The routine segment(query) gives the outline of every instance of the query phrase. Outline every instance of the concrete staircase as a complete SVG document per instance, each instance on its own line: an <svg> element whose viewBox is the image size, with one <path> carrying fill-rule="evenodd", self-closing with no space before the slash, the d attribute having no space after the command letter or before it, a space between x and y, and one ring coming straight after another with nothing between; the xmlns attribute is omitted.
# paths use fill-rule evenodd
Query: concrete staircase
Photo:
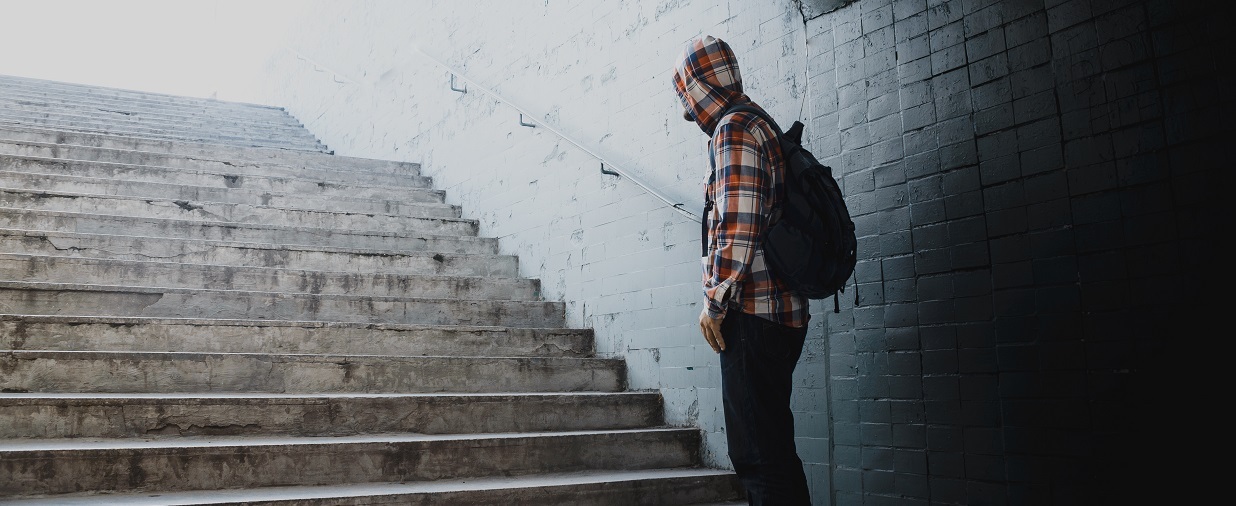
<svg viewBox="0 0 1236 506"><path fill-rule="evenodd" d="M18 504L697 504L735 501L740 495L732 473L700 466L698 429L665 426L659 393L626 391L624 362L595 356L590 330L565 328L563 303L542 301L537 280L517 277L517 258L498 253L496 240L477 236L477 223L464 218L413 164L335 156L284 110L276 108L0 76L0 422L0 502Z"/></svg>

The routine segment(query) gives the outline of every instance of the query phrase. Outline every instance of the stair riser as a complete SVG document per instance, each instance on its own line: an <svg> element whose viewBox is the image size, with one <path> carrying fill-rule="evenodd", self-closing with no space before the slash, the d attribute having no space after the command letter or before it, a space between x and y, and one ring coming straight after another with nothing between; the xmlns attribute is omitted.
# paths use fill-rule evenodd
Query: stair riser
<svg viewBox="0 0 1236 506"><path fill-rule="evenodd" d="M320 398L92 399L22 399L0 398L0 439L87 437L118 438L138 437L220 435L236 436L247 435L333 436L388 433L448 434L624 429L655 426L661 423L661 398L655 394L631 395L563 395L451 396L376 398Z"/></svg>
<svg viewBox="0 0 1236 506"><path fill-rule="evenodd" d="M0 92L0 109L26 114L52 114L104 120L153 121L171 123L178 121L196 125L217 124L225 124L256 128L262 127L274 129L303 129L303 125L289 115L283 114L248 114L242 113L212 114L208 112L189 109L175 111L131 104L103 104L75 99L58 99L54 100L15 93Z"/></svg>
<svg viewBox="0 0 1236 506"><path fill-rule="evenodd" d="M443 277L332 273L316 271L296 271L155 262L132 262L0 254L0 280L33 282L72 283L88 280L93 284L128 286L151 286L192 289L231 290L394 297L451 298L470 300L508 300L531 301L540 299L539 285L535 280L520 278Z"/></svg>
<svg viewBox="0 0 1236 506"><path fill-rule="evenodd" d="M405 254L379 251L361 253L322 251L282 248L276 245L247 245L239 243L217 243L183 239L146 238L114 235L64 234L0 230L0 251L65 257L143 261L162 261L245 267L260 267L364 273L380 272L387 274L426 274L456 276L486 276L513 277L517 275L517 257L497 254L495 241L485 238L470 241L443 239L409 244ZM433 258L431 252L443 252L440 260Z"/></svg>
<svg viewBox="0 0 1236 506"><path fill-rule="evenodd" d="M262 123L286 126L303 126L298 120L284 111L271 109L261 110L245 110L237 109L122 100L113 98L70 94L49 94L11 88L0 84L0 107L8 108L19 107L36 107L44 110L85 111L92 113L109 113L119 117L125 117L125 113L147 116L175 118L175 117L226 120L249 123Z"/></svg>
<svg viewBox="0 0 1236 506"><path fill-rule="evenodd" d="M127 90L104 88L77 84L25 79L3 76L0 80L0 91L16 90L26 94L46 96L56 99L74 97L91 100L111 100L126 104L135 104L150 103L180 107L197 108L208 110L215 113L237 112L260 115L271 114L286 114L283 109L265 105L216 100L194 97L187 97Z"/></svg>
<svg viewBox="0 0 1236 506"><path fill-rule="evenodd" d="M407 189L403 201L366 199L315 195L290 195L231 188L216 188L155 183L120 181L106 179L0 171L0 187L45 192L70 193L240 204L291 209L390 215L406 217L459 217L460 209L443 204L443 194L429 190Z"/></svg>
<svg viewBox="0 0 1236 506"><path fill-rule="evenodd" d="M460 490L446 489L401 493L388 487L365 486L364 490L333 488L318 491L308 497L298 494L286 499L275 499L265 492L243 498L215 495L206 499L196 492L164 493L151 497L147 494L109 495L110 504L132 506L163 506L167 504L192 504L266 506L365 506L388 505L415 506L506 506L515 504L576 506L582 504L593 506L676 506L687 505L710 506L746 506L747 500L735 501L744 495L736 476L731 473L710 473L684 476L662 476L645 479L629 479L622 477L609 481L603 480L583 483L523 484L509 482ZM13 506L60 506L98 504L75 494L69 498L18 500ZM473 485L477 480L464 480Z"/></svg>
<svg viewBox="0 0 1236 506"><path fill-rule="evenodd" d="M168 320L138 321L120 318L63 319L52 317L23 316L19 317L0 317L0 347L11 350L177 352L388 355L407 356L496 356L509 357L532 356L585 358L592 356L593 341L591 331L571 329L518 329L451 327L412 327L301 323L295 324L266 323L262 324L213 320Z"/></svg>
<svg viewBox="0 0 1236 506"><path fill-rule="evenodd" d="M332 212L292 210L240 204L162 200L143 200L139 198L79 195L7 190L0 188L0 207L37 211L107 215L149 219L221 224L247 224L276 227L294 227L361 232L473 236L477 233L476 223L451 216L409 217ZM457 208L440 206L423 208L427 214L456 214Z"/></svg>
<svg viewBox="0 0 1236 506"><path fill-rule="evenodd" d="M462 491L451 491L340 498L308 499L244 502L248 506L371 506L384 505L429 506L453 505L462 506L504 506L514 504L556 505L569 506L584 504L591 506L627 506L634 505L651 506L666 505L733 506L746 505L747 501L729 502L742 495L739 482L732 474L702 477L688 477L550 486L511 489L505 488ZM212 500L211 505L242 504L223 501L217 502Z"/></svg>
<svg viewBox="0 0 1236 506"><path fill-rule="evenodd" d="M370 178L376 175L419 176L419 164L358 159L322 154L306 157L301 160L283 160L253 156L245 158L239 153L233 157L220 157L210 158L142 151L109 149L81 146L23 141L7 141L0 137L0 154L29 157L50 158L198 170L219 173L237 172L243 170L248 174L261 175L297 176L312 179L333 180L337 177L351 176L360 173Z"/></svg>
<svg viewBox="0 0 1236 506"><path fill-rule="evenodd" d="M0 170L11 172L58 175L110 179L126 182L147 182L165 184L208 187L224 189L232 188L286 194L301 194L313 196L339 196L357 198L376 198L386 200L403 200L403 194L411 189L430 189L433 181L428 177L372 174L341 175L329 181L309 178L296 175L270 175L246 174L246 170L212 171L136 165L70 161L41 158L25 158L0 155Z"/></svg>
<svg viewBox="0 0 1236 506"><path fill-rule="evenodd" d="M392 173L407 173L406 168L417 166L411 163L346 157L311 151L245 147L116 136L0 124L0 138L9 143L22 142L76 146L104 150L136 151L197 158L205 160L236 162L272 162L276 165L299 165L363 169L389 167Z"/></svg>
<svg viewBox="0 0 1236 506"><path fill-rule="evenodd" d="M0 459L0 473L11 478L0 484L0 495L69 493L84 490L112 490L116 491L220 489L288 485L321 485L349 483L414 481L482 476L510 476L591 469L627 469L688 466L695 463L699 444L698 432L685 430L546 437L340 444L162 449L138 449L39 451L10 452Z"/></svg>
<svg viewBox="0 0 1236 506"><path fill-rule="evenodd" d="M144 93L102 91L98 89L84 89L80 87L41 83L34 84L3 79L0 83L0 92L10 95L23 97L24 100L81 102L95 105L159 108L181 111L203 111L212 115L233 115L243 117L271 117L290 116L284 109L275 107L188 97L162 96Z"/></svg>
<svg viewBox="0 0 1236 506"><path fill-rule="evenodd" d="M31 126L43 128L61 129L118 136L132 136L180 141L226 144L242 146L296 149L312 151L325 151L325 147L312 141L296 141L277 138L253 137L238 135L210 134L199 134L191 132L170 132L127 127L113 127L109 126L97 127L86 125L74 125L70 123L55 123L32 121L20 121L7 118L0 118L0 124L11 126Z"/></svg>
<svg viewBox="0 0 1236 506"><path fill-rule="evenodd" d="M257 225L226 223L213 223L118 216L107 216L84 214L30 212L15 216L9 210L0 210L0 228L27 230L61 231L124 236L131 235L155 238L190 239L280 245L317 245L330 247L376 249L386 251L426 251L426 239L412 235L401 236L370 234L340 230L281 228L262 228Z"/></svg>
<svg viewBox="0 0 1236 506"><path fill-rule="evenodd" d="M258 292L205 291L127 287L99 288L88 285L68 287L61 285L42 285L38 288L28 288L12 283L2 283L0 287L0 312L9 314L48 315L91 315L124 317L254 319L441 325L490 325L529 328L556 328L564 326L564 308L561 303L534 301L464 301L444 299L408 299L359 296L289 294Z"/></svg>
<svg viewBox="0 0 1236 506"><path fill-rule="evenodd" d="M617 392L623 388L624 372L622 361L608 359L453 357L426 357L241 354L41 352L12 352L0 357L0 389L38 393L227 393L252 392L277 393L425 393L552 392Z"/></svg>
<svg viewBox="0 0 1236 506"><path fill-rule="evenodd" d="M147 130L158 132L230 135L247 137L318 141L304 127L287 124L253 123L242 121L213 118L207 119L189 116L175 117L158 117L116 113L101 110L89 111L78 111L48 106L10 105L0 101L0 118L18 123L71 125L77 128L88 129L111 127L130 129L134 131Z"/></svg>

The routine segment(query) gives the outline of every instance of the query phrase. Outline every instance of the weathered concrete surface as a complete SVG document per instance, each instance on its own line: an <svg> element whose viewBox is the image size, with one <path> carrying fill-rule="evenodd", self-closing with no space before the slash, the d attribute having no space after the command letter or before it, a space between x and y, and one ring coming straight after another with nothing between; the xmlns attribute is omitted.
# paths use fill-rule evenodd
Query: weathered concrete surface
<svg viewBox="0 0 1236 506"><path fill-rule="evenodd" d="M484 356L497 357L540 356L591 357L593 353L591 329L441 326L264 320L174 319L128 317L0 315L0 349L16 350L103 351L158 351L171 352L389 355L404 356Z"/></svg>
<svg viewBox="0 0 1236 506"><path fill-rule="evenodd" d="M176 262L147 262L22 255L0 253L0 279L12 281L66 283L87 279L98 285L144 286L193 289L264 291L268 292L342 295L360 293L384 297L443 298L469 300L540 300L539 281L525 278L505 277L483 277L377 274L191 264Z"/></svg>
<svg viewBox="0 0 1236 506"><path fill-rule="evenodd" d="M220 171L239 171L246 174L265 175L282 175L296 177L334 179L359 173L368 175L389 174L407 176L419 175L419 164L343 157L318 153L304 153L298 157L287 156L277 157L237 150L233 153L204 153L191 150L184 154L145 151L138 149L107 148L3 138L4 133L0 131L0 154L33 157L129 164ZM289 153L285 149L279 153Z"/></svg>
<svg viewBox="0 0 1236 506"><path fill-rule="evenodd" d="M525 392L571 392L578 391L615 392L624 387L624 370L621 360L594 358L540 357L417 357L348 355L300 355L265 353L243 354L151 352L37 351L12 351L0 358L0 390L11 392L175 393L204 392L344 393Z"/></svg>
<svg viewBox="0 0 1236 506"><path fill-rule="evenodd" d="M275 244L269 243L201 240L152 236L130 236L0 228L0 247L29 254L72 257L146 261L173 261L185 263L335 271L340 272L382 272L392 274L419 274L512 277L516 275L517 257L497 254L495 241L488 238L454 237L430 237L376 244L373 248Z"/></svg>
<svg viewBox="0 0 1236 506"><path fill-rule="evenodd" d="M258 224L273 226L401 233L421 233L439 235L473 235L476 230L476 222L457 217L458 209L446 205L408 206L404 209L417 211L422 216L404 216L336 211L290 209L259 205L179 200L134 196L89 194L5 188L0 187L0 208L19 208L29 210L108 215L121 215L145 218L208 222Z"/></svg>
<svg viewBox="0 0 1236 506"><path fill-rule="evenodd" d="M249 435L331 436L388 433L452 434L627 429L656 426L661 423L661 397L655 392L610 393L414 394L322 394L306 395L250 394L10 394L0 393L0 439L27 438L99 438Z"/></svg>
<svg viewBox="0 0 1236 506"><path fill-rule="evenodd" d="M132 90L96 86L8 75L0 75L0 89L32 90L57 101L67 98L77 97L86 98L95 103L111 99L119 99L126 104L138 104L148 102L206 109L216 113L227 111L244 111L248 113L277 114L286 114L283 108L262 104L214 100L195 97L188 97Z"/></svg>
<svg viewBox="0 0 1236 506"><path fill-rule="evenodd" d="M420 167L417 163L332 155L309 151L227 145L118 136L94 133L50 129L27 125L0 125L0 138L7 142L27 142L56 144L63 149L80 147L148 153L157 156L185 157L231 163L272 162L277 165L299 164L311 167L326 167L366 169L370 167L389 167L394 169Z"/></svg>
<svg viewBox="0 0 1236 506"><path fill-rule="evenodd" d="M182 438L172 441L121 442L114 440L49 440L38 442L7 442L0 445L0 473L12 479L0 483L0 495L73 493L88 490L106 491L226 489L269 486L436 480L474 476L516 476L537 473L608 469L642 469L690 466L698 449L699 431L687 429L649 429L641 430L473 435L320 437L316 438Z"/></svg>
<svg viewBox="0 0 1236 506"><path fill-rule="evenodd" d="M402 190L403 199L356 198L333 195L313 195L278 193L240 188L220 188L167 183L123 181L102 177L76 176L29 172L0 171L0 183L3 187L47 192L142 197L170 200L244 204L286 209L343 212L358 214L379 214L410 217L433 215L459 217L459 208L444 204L442 193L428 189L410 188ZM243 184L242 175L234 179L239 184Z"/></svg>
<svg viewBox="0 0 1236 506"><path fill-rule="evenodd" d="M332 247L347 247L392 250L424 250L424 244L438 237L448 237L448 243L461 234L439 236L431 233L414 232L408 233L301 227L276 226L252 223L222 222L210 222L194 220L155 218L53 211L25 210L20 214L13 208L0 208L0 228L7 228L34 231L41 230L64 230L82 233L222 241L309 246L317 244ZM465 220L436 220L450 225L447 229L471 229L467 236L475 236L476 223Z"/></svg>
<svg viewBox="0 0 1236 506"><path fill-rule="evenodd" d="M700 468L700 431L667 425L659 392L627 392L626 362L596 353L591 329L565 327L565 303L542 298L540 280L518 276L518 257L500 253L497 239L479 236L478 221L465 219L414 163L335 157L309 149L248 147L260 140L296 147L311 138L281 110L197 103L56 85L46 89L0 77L0 462L0 497L47 502L220 503L225 494L249 504L450 503L674 504L724 501L738 496L733 473Z"/></svg>
<svg viewBox="0 0 1236 506"><path fill-rule="evenodd" d="M266 319L443 325L489 325L542 328L563 326L563 303L550 301L474 300L341 294L315 294L237 290L220 290L84 284L0 281L0 314L137 316L174 318Z"/></svg>
<svg viewBox="0 0 1236 506"><path fill-rule="evenodd" d="M381 483L310 487L267 487L255 489L159 493L153 498L150 493L142 494L69 495L48 499L19 500L7 504L26 506L156 506L202 504L221 505L226 504L299 506L418 505L499 506L513 504L568 505L584 503L595 506L663 505L740 506L748 503L723 500L741 495L737 482L731 473L718 470L694 468L673 469L581 471L520 476L487 478L446 479L427 482Z"/></svg>
<svg viewBox="0 0 1236 506"><path fill-rule="evenodd" d="M169 183L222 188L240 188L275 192L393 198L405 188L429 188L433 180L422 176L410 175L348 173L332 175L329 180L309 177L314 174L281 174L272 169L270 175L259 169L231 166L194 169L119 163L83 161L11 155L0 158L0 169L14 172L47 173L88 177L102 177L125 181Z"/></svg>

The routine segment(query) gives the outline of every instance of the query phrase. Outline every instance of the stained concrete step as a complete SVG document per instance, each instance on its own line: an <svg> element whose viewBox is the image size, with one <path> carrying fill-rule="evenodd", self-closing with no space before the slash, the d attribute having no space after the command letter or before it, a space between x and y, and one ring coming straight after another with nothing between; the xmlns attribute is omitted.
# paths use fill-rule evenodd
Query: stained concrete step
<svg viewBox="0 0 1236 506"><path fill-rule="evenodd" d="M32 440L0 443L0 473L12 479L0 482L0 495L58 494L82 491L180 491L298 485L327 485L373 482L406 482L593 470L632 470L696 466L700 436L697 429L657 429L451 435L410 435L319 437L194 437L149 441L101 439Z"/></svg>
<svg viewBox="0 0 1236 506"><path fill-rule="evenodd" d="M346 168L352 167L351 161L356 161L368 166L373 164L386 165L400 165L406 163L339 156L323 152L272 148L235 146L194 142L88 133L17 125L0 125L0 137L7 142L29 142L157 153L197 158L206 160L231 161L273 162L277 164L306 164L313 165L320 161L329 160Z"/></svg>
<svg viewBox="0 0 1236 506"><path fill-rule="evenodd" d="M733 472L704 468L681 467L667 469L583 471L510 477L447 479L420 482L352 484L310 487L271 487L248 489L122 494L68 494L54 497L19 499L4 503L25 506L148 506L245 504L317 506L402 505L442 505L505 506L514 504L616 506L676 506L687 505L732 506L748 504L730 500L740 496L739 486Z"/></svg>
<svg viewBox="0 0 1236 506"><path fill-rule="evenodd" d="M551 301L473 300L334 294L311 294L257 291L196 289L88 284L0 281L0 312L7 314L95 316L132 316L166 318L268 319L279 320L425 324L432 325L488 325L530 328L562 327L564 323L564 303Z"/></svg>
<svg viewBox="0 0 1236 506"><path fill-rule="evenodd" d="M0 108L27 108L84 112L95 114L111 114L117 117L146 116L169 118L205 119L228 120L252 124L262 123L298 127L304 127L300 121L285 111L279 110L236 110L161 103L129 101L120 99L69 94L56 94L52 95L0 85Z"/></svg>
<svg viewBox="0 0 1236 506"><path fill-rule="evenodd" d="M350 173L306 171L300 174L291 174L273 167L266 169L262 167L229 167L225 169L193 169L172 167L9 155L0 155L0 171L114 179L122 181L146 182L220 188L238 188L276 193L290 193L329 196L349 196L355 198L376 198L386 200L398 200L402 194L410 189L428 189L432 187L432 179L424 176L410 175Z"/></svg>
<svg viewBox="0 0 1236 506"><path fill-rule="evenodd" d="M265 120L273 122L299 122L295 117L281 108L241 106L220 101L195 103L126 98L65 90L61 91L52 90L42 87L34 87L0 82L0 97L29 103L66 104L97 107L101 109L123 112L157 112L173 115L186 115L231 118L243 120Z"/></svg>
<svg viewBox="0 0 1236 506"><path fill-rule="evenodd" d="M291 209L268 206L233 203L209 202L122 195L106 195L7 188L0 186L0 208L19 209L35 211L99 214L147 219L174 220L199 223L247 224L280 227L311 228L357 232L372 232L406 234L455 235L476 235L477 223L473 220L458 218L459 208L444 204L432 204L420 206L404 206L405 211L417 213L421 216L407 216L339 211Z"/></svg>
<svg viewBox="0 0 1236 506"><path fill-rule="evenodd" d="M162 131L124 127L102 127L78 126L66 123L54 123L23 120L0 117L0 124L11 126L32 126L85 133L98 133L112 135L164 139L175 141L184 141L253 147L272 147L327 152L327 148L319 143L293 141L271 138L254 138L236 135L198 135L194 133L170 133Z"/></svg>
<svg viewBox="0 0 1236 506"><path fill-rule="evenodd" d="M72 283L88 279L92 284L130 286L154 286L185 289L240 290L287 293L357 295L385 297L448 298L466 300L507 300L530 301L540 299L540 282L535 279L511 277L495 277L445 276L286 269L163 262L76 258L70 257L0 253L0 281Z"/></svg>
<svg viewBox="0 0 1236 506"><path fill-rule="evenodd" d="M39 117L28 115L19 115L0 109L0 123L15 125L25 125L86 131L185 139L194 139L225 144L282 146L313 151L322 151L321 147L317 140L297 132L269 130L244 130L232 127L222 127L218 129L183 127L176 128L132 122L122 122L102 120L91 122L77 120Z"/></svg>
<svg viewBox="0 0 1236 506"><path fill-rule="evenodd" d="M276 436L334 436L391 433L446 434L627 429L658 426L662 420L662 397L656 392L625 392L603 393L572 392L568 393L399 394L80 394L26 394L0 393L0 439L53 438L145 438L195 436Z"/></svg>
<svg viewBox="0 0 1236 506"><path fill-rule="evenodd" d="M502 392L618 392L625 388L625 365L620 359L555 357L485 357L289 354L258 353L254 354L163 352L35 351L4 350L0 358L0 391L8 393L236 393L245 392L327 394L332 393L469 393Z"/></svg>
<svg viewBox="0 0 1236 506"><path fill-rule="evenodd" d="M243 174L261 174L306 177L316 179L333 180L339 176L360 172L367 175L384 174L403 176L419 176L420 165L416 163L350 157L313 152L303 152L306 156L294 157L280 157L243 150L221 153L201 153L191 148L185 154L109 148L6 139L0 133L0 154L29 157L102 162L188 169L201 169L217 172L239 172Z"/></svg>
<svg viewBox="0 0 1236 506"><path fill-rule="evenodd" d="M45 192L157 198L167 200L194 202L198 201L240 204L297 210L343 212L358 214L380 214L405 217L430 216L434 215L457 217L461 215L459 208L444 204L444 192L425 189L406 189L402 200L277 193L241 188L225 188L133 181L123 181L114 179L6 171L0 170L0 187Z"/></svg>
<svg viewBox="0 0 1236 506"><path fill-rule="evenodd" d="M0 228L0 251L27 254L81 258L145 261L168 261L215 265L281 268L301 270L324 270L359 273L415 274L517 277L517 256L498 254L496 240L490 238L468 237L425 238L396 245L404 248L373 249L190 239L184 238L151 237ZM0 221L6 216L0 210Z"/></svg>
<svg viewBox="0 0 1236 506"><path fill-rule="evenodd" d="M182 96L85 84L7 75L0 75L0 89L21 89L56 97L62 97L75 94L89 97L118 99L125 103L134 103L149 102L165 104L176 104L218 110L237 110L261 113L283 113L284 109L269 105Z"/></svg>
<svg viewBox="0 0 1236 506"><path fill-rule="evenodd" d="M0 116L17 122L73 125L78 128L123 127L132 131L148 130L166 132L191 133L204 133L263 138L270 136L280 139L318 141L310 132L301 126L284 123L258 122L228 118L218 118L206 116L153 116L96 108L76 109L55 104L39 104L23 101L9 101L0 96Z"/></svg>
<svg viewBox="0 0 1236 506"><path fill-rule="evenodd" d="M174 121L179 119L196 123L229 123L248 126L266 126L284 128L305 128L300 122L284 112L258 113L243 111L206 111L202 109L185 108L177 109L124 102L102 103L98 100L61 96L51 99L45 96L33 95L9 88L0 88L0 109L28 112L48 112L101 119L130 120Z"/></svg>
<svg viewBox="0 0 1236 506"><path fill-rule="evenodd" d="M328 354L423 356L532 356L588 358L594 354L592 329L551 328L519 328L484 326L448 326L264 320L176 319L81 316L0 315L0 349L63 351L133 351L156 352Z"/></svg>
<svg viewBox="0 0 1236 506"><path fill-rule="evenodd" d="M0 228L34 231L63 231L94 234L121 235L156 238L189 239L282 245L322 245L329 248L361 248L388 251L425 251L427 244L449 237L475 237L475 223L471 235L439 235L424 233L407 233L345 230L308 227L284 227L245 223L187 220L29 210L17 208L0 208ZM456 222L456 230L466 225Z"/></svg>

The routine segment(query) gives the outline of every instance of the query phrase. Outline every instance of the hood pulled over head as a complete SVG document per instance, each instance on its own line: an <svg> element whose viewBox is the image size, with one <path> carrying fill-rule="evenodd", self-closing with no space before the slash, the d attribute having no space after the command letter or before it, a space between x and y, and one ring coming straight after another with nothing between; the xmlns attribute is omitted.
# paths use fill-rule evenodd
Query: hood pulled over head
<svg viewBox="0 0 1236 506"><path fill-rule="evenodd" d="M688 114L705 133L712 136L723 112L731 105L749 101L743 90L737 59L727 43L710 35L691 40L675 68L673 79L676 92Z"/></svg>

